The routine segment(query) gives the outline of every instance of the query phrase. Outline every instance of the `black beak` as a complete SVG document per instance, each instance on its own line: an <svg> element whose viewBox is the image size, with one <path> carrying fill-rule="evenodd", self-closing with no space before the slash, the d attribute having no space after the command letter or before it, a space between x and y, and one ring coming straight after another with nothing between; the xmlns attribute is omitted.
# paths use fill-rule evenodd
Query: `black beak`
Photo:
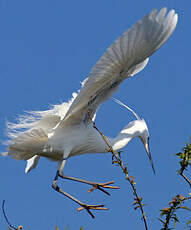
<svg viewBox="0 0 191 230"><path fill-rule="evenodd" d="M147 155L150 161L151 165L152 168L155 175L156 175L153 162L152 157L150 151L149 144L147 141L145 144L144 142L145 149L147 153Z"/></svg>

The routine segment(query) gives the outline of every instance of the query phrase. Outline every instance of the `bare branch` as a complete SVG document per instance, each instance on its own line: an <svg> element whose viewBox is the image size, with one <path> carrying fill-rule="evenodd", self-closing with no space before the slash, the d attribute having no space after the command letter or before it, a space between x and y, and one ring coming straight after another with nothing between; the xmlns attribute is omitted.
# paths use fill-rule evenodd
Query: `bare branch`
<svg viewBox="0 0 191 230"><path fill-rule="evenodd" d="M103 134L98 128L93 120L91 119L89 111L88 112L89 115L91 122L92 120L93 126L99 133L105 142L109 149L109 152L111 152L113 156L114 160L115 158L115 163L117 163L121 168L126 177L127 180L130 184L133 191L133 195L135 196L135 200L137 203L137 205L135 209L139 208L141 211L142 217L144 224L146 230L148 230L148 228L145 213L143 209L143 204L141 203L142 199L142 198L139 197L136 190L135 183L134 181L134 177L128 175L128 171L126 166L124 167L122 160L120 158L118 153L115 153L112 147L107 140L107 139ZM133 178L133 179L129 179L132 178Z"/></svg>

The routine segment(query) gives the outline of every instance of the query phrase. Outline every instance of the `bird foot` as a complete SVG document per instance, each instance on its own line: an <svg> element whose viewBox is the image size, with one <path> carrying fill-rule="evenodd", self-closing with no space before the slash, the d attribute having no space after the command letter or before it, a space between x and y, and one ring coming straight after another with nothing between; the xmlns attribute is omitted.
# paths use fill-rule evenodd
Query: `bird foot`
<svg viewBox="0 0 191 230"><path fill-rule="evenodd" d="M87 191L90 192L91 192L97 189L98 189L103 192L107 194L108 195L109 195L111 194L102 188L115 189L119 189L119 187L117 186L113 186L109 185L114 183L114 181L108 181L110 182L102 183L93 183L92 186L94 186Z"/></svg>
<svg viewBox="0 0 191 230"><path fill-rule="evenodd" d="M78 208L77 211L80 211L85 209L91 216L92 218L96 218L95 217L90 210L107 210L109 209L103 206L105 205L93 205L81 204L81 207Z"/></svg>

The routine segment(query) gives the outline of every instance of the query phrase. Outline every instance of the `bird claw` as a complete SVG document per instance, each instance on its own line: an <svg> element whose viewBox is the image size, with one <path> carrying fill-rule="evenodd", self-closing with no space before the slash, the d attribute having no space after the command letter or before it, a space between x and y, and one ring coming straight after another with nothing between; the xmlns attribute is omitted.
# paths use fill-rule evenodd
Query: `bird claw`
<svg viewBox="0 0 191 230"><path fill-rule="evenodd" d="M91 185L94 186L87 191L90 192L91 192L97 189L98 189L103 192L107 194L108 195L110 195L110 193L105 190L104 189L104 188L113 189L119 189L119 187L117 186L113 186L109 185L114 183L114 181L108 181L110 182L102 183L95 183Z"/></svg>
<svg viewBox="0 0 191 230"><path fill-rule="evenodd" d="M96 218L95 217L90 210L107 210L109 209L103 206L105 205L93 205L81 204L81 207L78 208L77 211L80 211L85 209L91 216L92 218Z"/></svg>

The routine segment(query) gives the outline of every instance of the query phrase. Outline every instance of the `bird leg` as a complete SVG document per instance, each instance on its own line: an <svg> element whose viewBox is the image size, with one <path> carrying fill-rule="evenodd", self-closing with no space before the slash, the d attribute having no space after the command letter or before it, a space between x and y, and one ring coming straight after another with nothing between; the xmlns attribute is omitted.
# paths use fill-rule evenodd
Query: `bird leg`
<svg viewBox="0 0 191 230"><path fill-rule="evenodd" d="M59 175L59 171L57 171L56 175L53 182L52 187L54 190L62 194L75 202L79 205L82 206L76 210L80 211L84 209L90 214L92 218L96 218L95 217L90 210L107 210L109 209L103 206L105 205L89 205L82 202L78 200L74 197L69 194L61 189L57 184Z"/></svg>
<svg viewBox="0 0 191 230"><path fill-rule="evenodd" d="M103 192L108 195L110 195L110 193L105 190L104 189L104 188L113 189L119 189L119 187L115 186L113 186L109 185L114 183L114 181L110 181L105 183L97 183L81 179L67 176L62 174L58 172L58 176L64 179L72 180L75 181L87 184L94 186L87 191L90 192L91 192L97 189Z"/></svg>

